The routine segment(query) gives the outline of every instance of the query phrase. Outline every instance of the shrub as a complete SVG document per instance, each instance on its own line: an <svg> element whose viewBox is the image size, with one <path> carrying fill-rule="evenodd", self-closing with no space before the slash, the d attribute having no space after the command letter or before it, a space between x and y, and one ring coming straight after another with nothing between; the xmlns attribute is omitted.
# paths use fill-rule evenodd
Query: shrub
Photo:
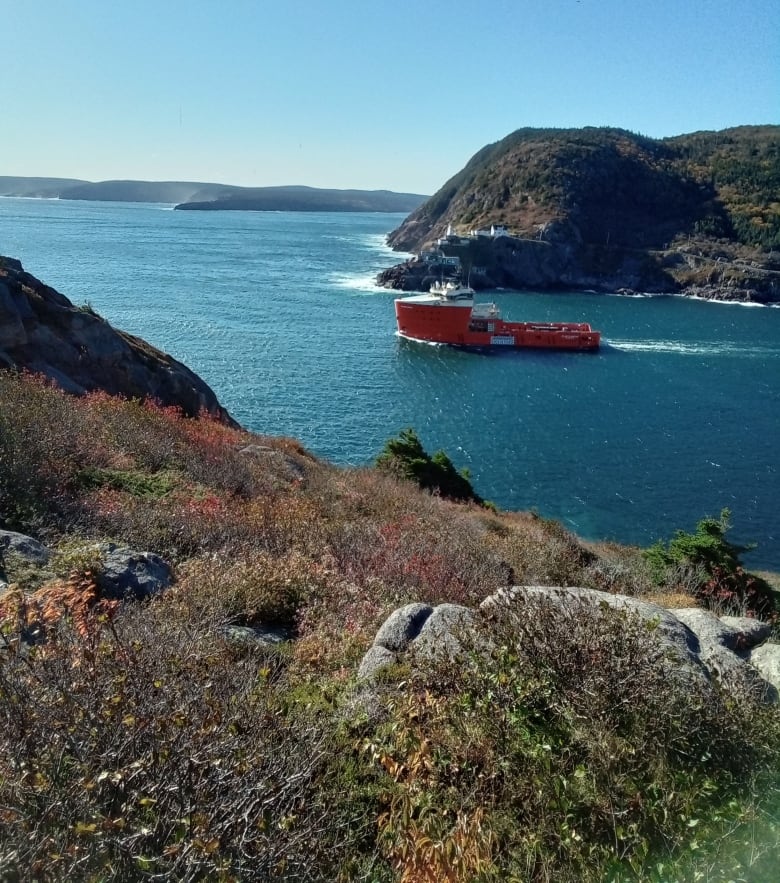
<svg viewBox="0 0 780 883"><path fill-rule="evenodd" d="M0 669L0 875L3 879L82 880L352 880L361 878L354 871L365 862L372 822L362 790L370 787L371 774L358 776L352 766L352 754L334 718L323 716L290 699L288 687L272 683L257 656L237 653L196 621L181 619L172 598L126 611L111 632L97 617L82 622L92 632L89 641L66 621L61 621L54 641L23 654L14 638L15 623L4 623L4 655Z"/></svg>
<svg viewBox="0 0 780 883"><path fill-rule="evenodd" d="M582 609L569 616L547 601L530 601L489 615L474 640L462 635L462 645L472 650L459 660L419 661L390 705L390 717L365 744L368 755L387 773L387 810L380 820L380 845L402 879L572 881L646 879L656 865L665 865L664 879L688 879L682 871L692 849L703 849L707 838L729 833L744 806L770 782L780 746L777 712L727 700L704 680L680 678L678 662L666 656L648 625L619 611Z"/></svg>
<svg viewBox="0 0 780 883"><path fill-rule="evenodd" d="M745 571L739 556L752 547L733 544L724 537L730 526L730 511L723 508L719 518L705 517L698 522L694 534L678 530L666 546L661 540L644 553L658 584L668 583L671 578L677 581L684 580L690 583L694 596L707 607L716 611L772 618L776 615L776 605L771 586L760 577Z"/></svg>
<svg viewBox="0 0 780 883"><path fill-rule="evenodd" d="M458 472L445 452L441 449L430 456L424 449L414 429L409 428L402 431L398 437L390 439L376 459L376 465L416 482L424 489L434 491L447 498L460 501L473 501L482 505L482 500L473 489L466 471Z"/></svg>
<svg viewBox="0 0 780 883"><path fill-rule="evenodd" d="M296 624L298 611L309 598L320 590L323 579L321 568L298 553L292 552L286 556L272 557L259 553L240 558L218 557L202 560L194 560L184 567L176 591L189 611L187 615L197 621L208 621L216 624L257 625L269 625L292 629Z"/></svg>

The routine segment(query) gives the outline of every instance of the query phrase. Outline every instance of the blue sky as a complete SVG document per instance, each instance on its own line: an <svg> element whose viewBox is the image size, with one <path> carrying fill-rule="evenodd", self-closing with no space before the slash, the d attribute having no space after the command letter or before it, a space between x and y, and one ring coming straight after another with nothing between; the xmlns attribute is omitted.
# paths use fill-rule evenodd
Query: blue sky
<svg viewBox="0 0 780 883"><path fill-rule="evenodd" d="M776 0L472 0L393 0L186 0L0 0L2 30L0 174L77 177L96 181L113 178L215 181L245 185L299 184L433 193L481 147L523 126L617 126L657 137L737 125L780 123L780 17Z"/></svg>

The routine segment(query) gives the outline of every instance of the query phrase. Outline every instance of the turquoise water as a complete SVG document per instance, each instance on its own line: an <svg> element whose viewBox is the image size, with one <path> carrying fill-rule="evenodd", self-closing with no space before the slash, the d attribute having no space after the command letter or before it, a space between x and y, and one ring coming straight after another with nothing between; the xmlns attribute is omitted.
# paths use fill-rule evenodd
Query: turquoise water
<svg viewBox="0 0 780 883"><path fill-rule="evenodd" d="M78 303L88 302L116 326L143 337L192 367L207 381L234 416L251 430L299 437L313 452L341 464L365 464L401 428L414 425L428 449L445 448L459 467L468 466L478 492L505 508L534 509L584 536L647 544L726 506L733 511L733 539L760 544L746 559L751 566L780 569L780 469L780 309L708 303L665 297L629 298L577 293L496 293L492 295L510 319L589 321L603 332L605 344L597 355L525 351L477 354L403 341L394 334L393 293L375 288L374 274L400 259L384 246L385 234L403 220L401 215L204 212L175 212L164 206L0 199L0 253L20 258L27 269Z"/></svg>

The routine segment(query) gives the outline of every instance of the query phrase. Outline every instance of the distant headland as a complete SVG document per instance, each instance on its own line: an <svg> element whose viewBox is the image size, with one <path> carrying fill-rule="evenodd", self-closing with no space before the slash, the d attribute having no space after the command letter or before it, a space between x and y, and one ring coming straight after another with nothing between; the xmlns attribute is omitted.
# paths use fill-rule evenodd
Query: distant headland
<svg viewBox="0 0 780 883"><path fill-rule="evenodd" d="M327 189L302 186L245 187L201 182L116 180L97 182L63 178L0 176L0 196L78 200L129 202L173 203L178 210L329 211L409 213L426 201L426 195L401 193L385 190Z"/></svg>

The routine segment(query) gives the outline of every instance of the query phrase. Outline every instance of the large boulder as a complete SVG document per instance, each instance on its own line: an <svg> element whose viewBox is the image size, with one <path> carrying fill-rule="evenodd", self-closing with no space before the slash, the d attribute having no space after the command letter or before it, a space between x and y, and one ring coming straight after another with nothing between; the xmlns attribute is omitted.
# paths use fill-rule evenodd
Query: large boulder
<svg viewBox="0 0 780 883"><path fill-rule="evenodd" d="M43 544L32 538L23 534L5 530L0 530L0 569L5 560L14 556L32 566L46 566L52 554Z"/></svg>
<svg viewBox="0 0 780 883"><path fill-rule="evenodd" d="M717 676L721 683L733 692L754 693L760 698L775 701L777 697L776 685L764 676L752 660L750 651L768 637L771 632L771 625L750 618L730 617L718 617L709 611L698 608L675 609L675 616L697 636L700 646L699 657L710 673Z"/></svg>
<svg viewBox="0 0 780 883"><path fill-rule="evenodd" d="M156 594L169 586L172 580L172 571L170 566L156 554L148 552L139 552L110 543L101 543L95 549L100 558L101 564L96 580L104 597L115 599L144 599Z"/></svg>
<svg viewBox="0 0 780 883"><path fill-rule="evenodd" d="M719 618L706 611L694 608L673 612L652 603L628 596L575 587L515 586L502 589L485 599L476 611L457 605L443 604L433 608L423 604L409 604L391 614L379 630L373 645L365 655L358 672L358 680L372 680L383 667L414 657L447 658L455 664L463 664L465 643L471 649L490 644L490 626L503 622L520 626L538 616L542 606L551 606L557 615L574 619L582 615L617 610L631 618L638 618L656 638L661 659L669 677L683 684L705 686L714 680L734 694L749 695L764 701L777 701L780 676L780 645L757 646L769 635L770 627L755 620L731 617Z"/></svg>
<svg viewBox="0 0 780 883"><path fill-rule="evenodd" d="M387 669L398 662L399 658L398 654L382 646L373 644L364 655L359 666L357 674L358 681L363 682L373 680L380 671Z"/></svg>
<svg viewBox="0 0 780 883"><path fill-rule="evenodd" d="M767 640L772 632L772 625L751 617L720 616L719 620L723 626L731 630L732 636L728 639L734 643L727 645L735 651L743 651L757 646Z"/></svg>
<svg viewBox="0 0 780 883"><path fill-rule="evenodd" d="M753 649L750 653L748 658L751 666L755 668L763 679L770 684L778 691L780 691L780 644L772 643L766 643Z"/></svg>
<svg viewBox="0 0 780 883"><path fill-rule="evenodd" d="M358 680L371 680L379 671L396 663L399 657L417 637L433 610L431 606L421 603L412 603L398 609L391 614L379 630L372 645L363 657L358 672Z"/></svg>
<svg viewBox="0 0 780 883"><path fill-rule="evenodd" d="M743 652L765 641L771 633L771 625L752 618L732 617L718 617L711 612L700 608L680 608L674 610L674 616L688 627L697 637L702 647L715 645L724 647L735 652Z"/></svg>
<svg viewBox="0 0 780 883"><path fill-rule="evenodd" d="M479 616L474 611L461 605L449 604L441 604L433 609L414 641L415 652L427 658L455 658L464 652L464 642L470 644L469 637L474 636Z"/></svg>
<svg viewBox="0 0 780 883"><path fill-rule="evenodd" d="M373 645L383 647L392 652L400 652L406 649L411 641L417 638L426 622L433 612L434 608L429 605L421 603L411 603L395 611L389 616L376 635Z"/></svg>

